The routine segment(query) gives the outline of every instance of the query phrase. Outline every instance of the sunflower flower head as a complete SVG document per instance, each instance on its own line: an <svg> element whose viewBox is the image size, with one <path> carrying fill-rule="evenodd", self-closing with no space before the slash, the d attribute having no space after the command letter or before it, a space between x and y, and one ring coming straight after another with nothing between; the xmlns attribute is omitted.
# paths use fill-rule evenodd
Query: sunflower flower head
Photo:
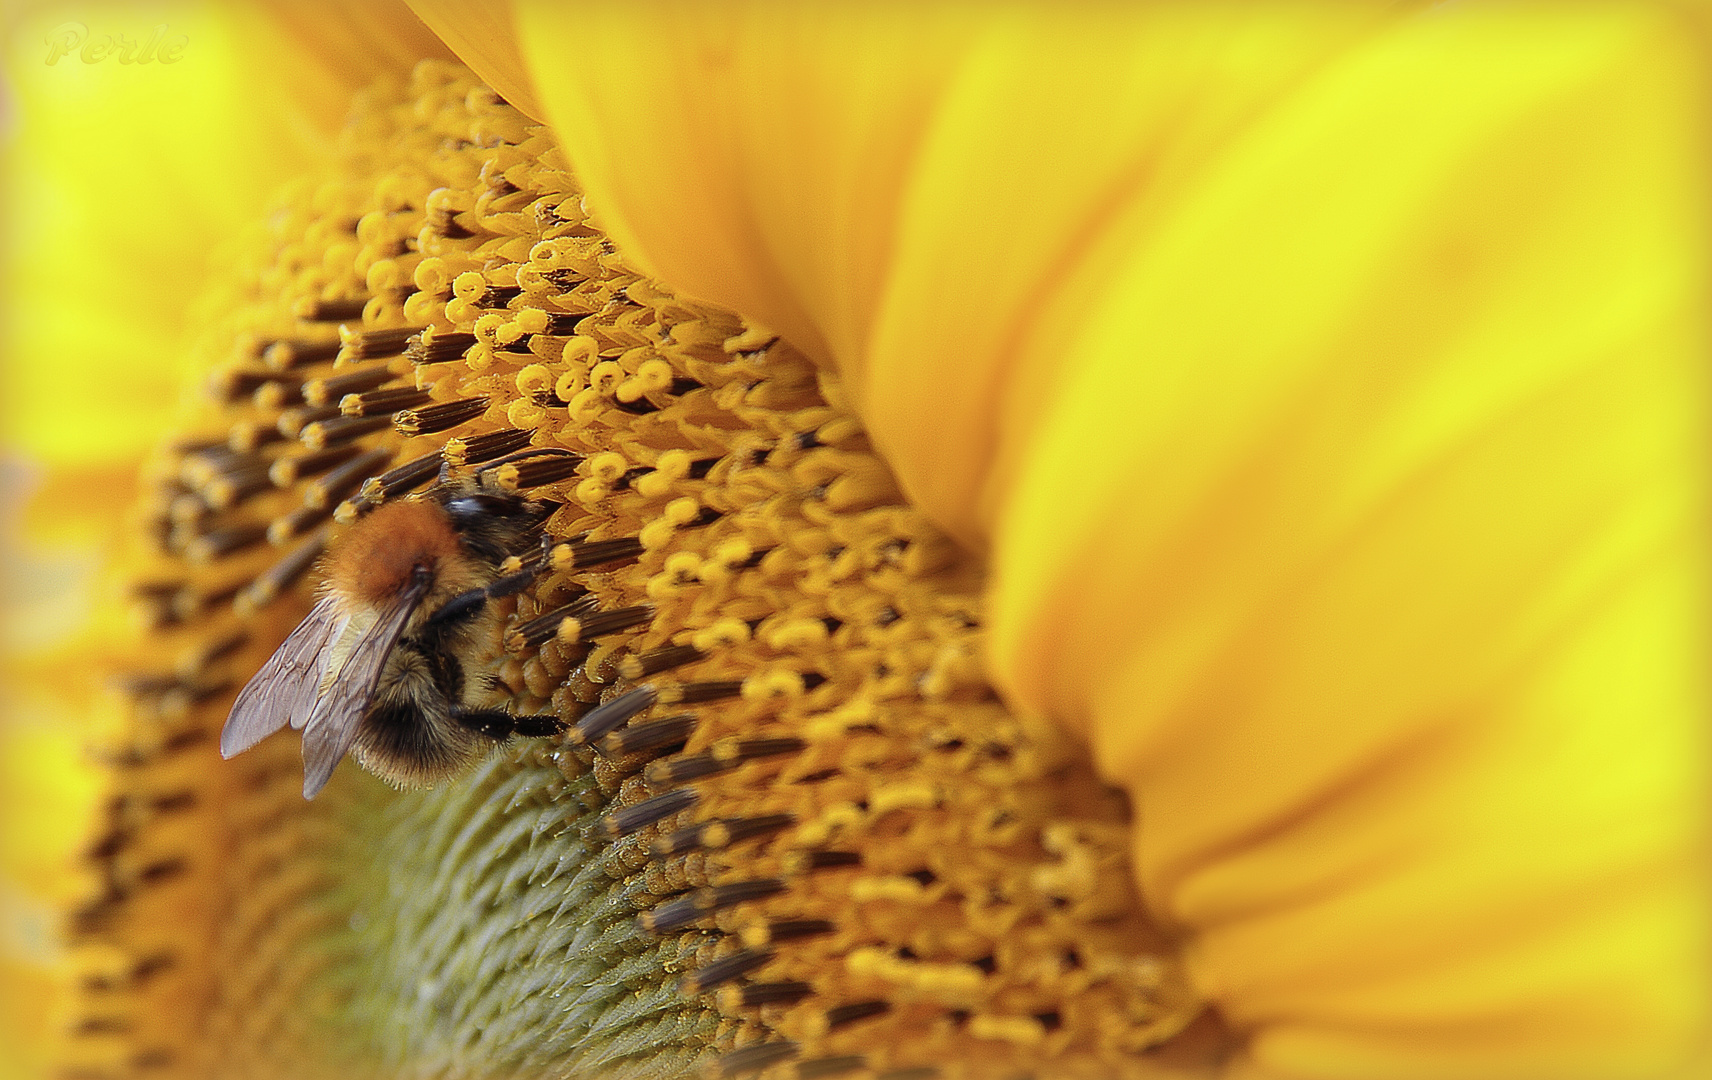
<svg viewBox="0 0 1712 1080"><path fill-rule="evenodd" d="M1171 946L1143 915L1132 886L1129 809L1058 728L1003 706L981 673L983 567L909 506L831 377L765 327L676 294L634 270L591 221L576 183L550 136L456 64L424 60L405 85L380 85L359 96L334 169L294 189L260 228L204 313L198 391L155 459L128 569L139 620L108 739L102 824L86 855L94 884L69 920L81 964L64 1057L67 1077L616 1076L929 1077L1183 1075L1205 1071L1218 1051ZM520 596L484 655L510 709L561 718L564 736L511 742L463 778L435 790L397 792L349 767L313 803L303 800L296 739L280 736L223 765L214 744L235 692L308 609L318 561L348 524L448 474L556 502L547 570Z"/></svg>

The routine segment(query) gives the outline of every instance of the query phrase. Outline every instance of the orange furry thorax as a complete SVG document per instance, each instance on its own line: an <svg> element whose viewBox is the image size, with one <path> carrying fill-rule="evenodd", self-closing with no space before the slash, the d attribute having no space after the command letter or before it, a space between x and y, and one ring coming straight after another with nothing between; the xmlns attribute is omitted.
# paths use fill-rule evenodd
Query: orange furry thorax
<svg viewBox="0 0 1712 1080"><path fill-rule="evenodd" d="M328 586L333 593L355 600L380 603L402 591L416 566L425 565L436 572L443 564L459 564L467 557L444 509L432 501L408 500L384 505L354 525L330 553L325 563Z"/></svg>

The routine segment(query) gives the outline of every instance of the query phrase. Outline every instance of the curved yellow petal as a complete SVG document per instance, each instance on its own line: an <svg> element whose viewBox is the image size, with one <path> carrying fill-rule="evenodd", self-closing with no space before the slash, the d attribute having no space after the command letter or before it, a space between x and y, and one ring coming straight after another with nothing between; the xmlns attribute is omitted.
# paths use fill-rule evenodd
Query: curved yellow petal
<svg viewBox="0 0 1712 1080"><path fill-rule="evenodd" d="M861 408L914 498L994 559L992 666L1015 700L1082 730L1139 807L1137 866L1150 902L1187 931L1198 978L1250 1040L1233 1074L1251 1077L1597 1077L1682 1075L1708 1033L1706 821L1706 291L1702 85L1708 60L1663 5L1374 13L1349 6L1179 6L1142 12L780 12L772 6L601 5L572 14L526 2L517 19L535 81L604 221L634 253L678 287L763 318L850 377ZM571 64L553 44L574 36L588 45Z"/></svg>
<svg viewBox="0 0 1712 1080"><path fill-rule="evenodd" d="M512 105L532 117L539 118L541 113L525 62L522 57L508 6L473 0L410 0L411 10L473 71Z"/></svg>

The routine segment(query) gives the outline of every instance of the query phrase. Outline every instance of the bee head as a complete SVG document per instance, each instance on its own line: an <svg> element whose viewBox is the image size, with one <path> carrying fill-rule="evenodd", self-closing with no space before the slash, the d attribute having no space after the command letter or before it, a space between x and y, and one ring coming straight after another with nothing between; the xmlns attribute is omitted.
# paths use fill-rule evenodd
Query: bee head
<svg viewBox="0 0 1712 1080"><path fill-rule="evenodd" d="M464 550L446 510L432 500L407 500L385 504L353 526L330 554L326 564L328 585L333 592L357 600L380 603L402 592L419 566L437 573L443 564L464 560Z"/></svg>
<svg viewBox="0 0 1712 1080"><path fill-rule="evenodd" d="M556 503L534 500L515 493L490 491L477 482L464 485L444 485L435 493L453 530L457 533L465 549L483 559L496 564L529 544L529 540L558 507Z"/></svg>

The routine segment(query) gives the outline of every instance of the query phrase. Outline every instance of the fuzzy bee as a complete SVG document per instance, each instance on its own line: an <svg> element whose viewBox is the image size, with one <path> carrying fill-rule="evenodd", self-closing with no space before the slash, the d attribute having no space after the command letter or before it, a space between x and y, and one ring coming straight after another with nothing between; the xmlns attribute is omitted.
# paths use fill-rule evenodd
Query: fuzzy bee
<svg viewBox="0 0 1712 1080"><path fill-rule="evenodd" d="M489 601L524 589L543 566L543 559L519 562L514 558L537 546L543 524L558 505L505 492L487 481L492 468L472 477L445 477L422 496L384 505L353 526L323 561L323 594L312 610L238 695L221 734L221 754L229 759L287 725L303 731L304 796L314 798L348 751L368 770L397 786L423 786L458 774L511 735L541 736L559 733L564 725L551 715L523 716L482 704L498 681L478 671L498 615Z"/></svg>

